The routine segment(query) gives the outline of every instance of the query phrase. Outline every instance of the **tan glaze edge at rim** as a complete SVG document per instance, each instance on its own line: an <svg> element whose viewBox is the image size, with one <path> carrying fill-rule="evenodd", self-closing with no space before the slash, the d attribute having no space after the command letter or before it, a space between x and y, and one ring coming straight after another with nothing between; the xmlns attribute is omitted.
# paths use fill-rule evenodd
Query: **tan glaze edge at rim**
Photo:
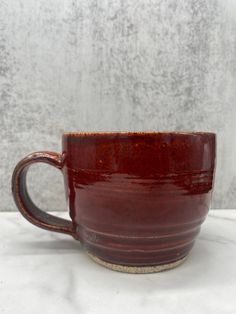
<svg viewBox="0 0 236 314"><path fill-rule="evenodd" d="M92 254L87 252L88 256L96 262L101 265L112 270L125 273L138 274L144 274L160 272L167 270L172 269L178 266L184 262L186 260L187 256L181 259L171 263L161 265L151 266L128 266L110 263L103 260Z"/></svg>
<svg viewBox="0 0 236 314"><path fill-rule="evenodd" d="M109 131L107 132L100 131L96 132L67 132L63 133L63 136L67 137L70 136L76 137L77 135L78 137L85 136L89 136L108 135L125 135L129 136L146 135L172 135L170 134L177 135L210 135L215 136L216 134L217 133L209 132L203 132L179 131L160 132L154 131L149 131L139 132L133 131L135 132L129 131Z"/></svg>

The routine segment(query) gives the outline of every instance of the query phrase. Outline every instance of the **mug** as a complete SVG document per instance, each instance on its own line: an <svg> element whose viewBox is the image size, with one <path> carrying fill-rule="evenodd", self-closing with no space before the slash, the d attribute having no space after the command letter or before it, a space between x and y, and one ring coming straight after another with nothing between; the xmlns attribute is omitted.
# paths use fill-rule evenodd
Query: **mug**
<svg viewBox="0 0 236 314"><path fill-rule="evenodd" d="M19 210L26 219L37 226L48 230L68 234L79 240L89 255L97 262L114 270L135 273L144 273L155 272L175 267L184 261L193 246L201 226L207 215L211 201L214 178L216 147L216 137L215 133L199 132L108 132L104 133L64 133L62 140L62 153L45 151L32 153L20 161L15 168L12 179L12 189L15 202ZM71 221L56 217L41 210L33 203L27 191L26 180L26 173L30 165L39 162L47 163L59 169L64 177L66 195Z"/></svg>

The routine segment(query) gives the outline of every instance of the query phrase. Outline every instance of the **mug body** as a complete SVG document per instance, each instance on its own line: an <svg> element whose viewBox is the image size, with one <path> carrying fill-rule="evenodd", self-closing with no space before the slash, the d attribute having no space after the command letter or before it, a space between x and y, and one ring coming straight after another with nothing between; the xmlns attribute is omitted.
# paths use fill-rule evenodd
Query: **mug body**
<svg viewBox="0 0 236 314"><path fill-rule="evenodd" d="M215 134L198 132L190 133L144 133L113 132L109 133L65 133L63 137L63 165L62 169L64 176L67 201L75 232L75 237L79 239L84 247L93 258L102 264L114 267L154 267L164 265L174 265L186 257L193 245L197 235L209 209L212 193L215 163Z"/></svg>

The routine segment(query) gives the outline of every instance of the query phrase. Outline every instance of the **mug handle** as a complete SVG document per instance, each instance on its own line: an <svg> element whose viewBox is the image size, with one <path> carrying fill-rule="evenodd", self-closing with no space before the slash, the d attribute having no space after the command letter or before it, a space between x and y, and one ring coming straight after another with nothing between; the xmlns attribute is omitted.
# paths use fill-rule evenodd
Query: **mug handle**
<svg viewBox="0 0 236 314"><path fill-rule="evenodd" d="M35 163L39 162L48 164L53 166L62 171L63 164L63 160L62 155L54 152L40 151L42 152L35 152L28 155L19 162L16 166L13 173L12 178L12 191L13 195L16 205L21 213L28 221L37 226L50 231L58 232L67 234L71 235L75 237L75 230L71 221L51 215L39 209L32 201L28 193L26 182L26 177L29 166Z"/></svg>

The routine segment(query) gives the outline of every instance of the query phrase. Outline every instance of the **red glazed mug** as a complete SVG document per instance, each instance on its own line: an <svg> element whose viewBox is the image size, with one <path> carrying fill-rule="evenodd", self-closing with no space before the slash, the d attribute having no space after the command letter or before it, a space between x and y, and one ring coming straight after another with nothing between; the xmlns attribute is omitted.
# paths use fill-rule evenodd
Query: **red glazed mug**
<svg viewBox="0 0 236 314"><path fill-rule="evenodd" d="M62 153L45 152L36 152L27 156L18 163L14 171L12 181L12 188L15 201L18 208L25 218L37 226L49 230L68 234L81 241L82 245L91 257L99 263L115 270L137 273L153 272L175 267L185 259L192 247L202 224L208 212L212 195L215 164L216 135L212 133L196 132L183 133L179 132L162 133L150 132L110 132L106 133L64 133L62 141ZM42 162L47 163L61 170L65 181L66 196L69 206L71 221L56 217L42 211L33 203L28 194L26 184L26 175L28 167L35 162Z"/></svg>

